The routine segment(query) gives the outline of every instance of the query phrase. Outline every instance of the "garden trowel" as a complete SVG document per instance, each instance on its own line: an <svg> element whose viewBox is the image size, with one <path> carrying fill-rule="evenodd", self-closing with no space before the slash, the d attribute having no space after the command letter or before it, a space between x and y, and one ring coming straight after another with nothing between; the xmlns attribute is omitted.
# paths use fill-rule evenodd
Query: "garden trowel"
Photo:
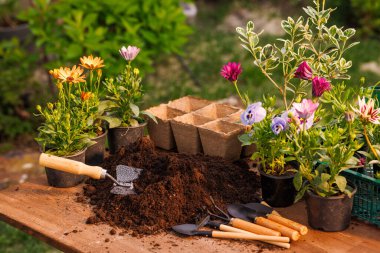
<svg viewBox="0 0 380 253"><path fill-rule="evenodd" d="M133 181L137 179L141 173L142 169L128 166L124 165L118 165L116 168L116 180L114 177L107 173L107 171L101 167L97 166L90 166L80 162L44 153L41 153L39 160L39 164L42 166L61 171L70 173L72 174L88 176L96 180L108 178L114 182L114 186L111 190L111 193L115 194L124 195L137 194L134 190Z"/></svg>

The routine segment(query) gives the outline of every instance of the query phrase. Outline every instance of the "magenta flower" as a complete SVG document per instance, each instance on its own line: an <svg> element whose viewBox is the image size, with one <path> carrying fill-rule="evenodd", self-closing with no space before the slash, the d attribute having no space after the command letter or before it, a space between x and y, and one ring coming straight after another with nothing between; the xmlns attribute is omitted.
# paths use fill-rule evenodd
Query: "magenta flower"
<svg viewBox="0 0 380 253"><path fill-rule="evenodd" d="M312 94L314 97L318 97L322 96L322 94L326 91L330 91L331 89L331 85L325 78L321 77L314 77L312 81Z"/></svg>
<svg viewBox="0 0 380 253"><path fill-rule="evenodd" d="M375 109L374 107L375 101L371 98L369 99L367 103L366 104L366 99L364 96L361 100L359 96L358 104L359 102L359 109L353 108L352 108L355 112L359 114L361 120L365 123L370 122L374 124L380 124L380 108Z"/></svg>
<svg viewBox="0 0 380 253"><path fill-rule="evenodd" d="M119 51L121 55L125 60L130 61L134 60L136 56L137 56L140 51L140 48L133 46L128 46L126 49L124 45Z"/></svg>
<svg viewBox="0 0 380 253"><path fill-rule="evenodd" d="M314 113L317 109L319 105L319 103L312 103L314 102L310 99L304 99L300 102L302 103L293 103L293 107L298 115L300 119L306 120L309 118L314 116Z"/></svg>
<svg viewBox="0 0 380 253"><path fill-rule="evenodd" d="M241 64L239 63L233 62L229 62L229 63L223 66L220 72L221 75L226 79L232 82L233 82L237 81L238 77L242 72Z"/></svg>
<svg viewBox="0 0 380 253"><path fill-rule="evenodd" d="M246 110L242 113L241 118L241 122L245 125L251 125L258 122L262 121L266 116L266 110L262 107L262 103L260 102L256 102L258 103L254 103L248 106Z"/></svg>
<svg viewBox="0 0 380 253"><path fill-rule="evenodd" d="M295 77L298 78L305 80L309 80L312 79L312 70L309 65L308 65L306 61L303 61L299 66L296 71L295 73Z"/></svg>

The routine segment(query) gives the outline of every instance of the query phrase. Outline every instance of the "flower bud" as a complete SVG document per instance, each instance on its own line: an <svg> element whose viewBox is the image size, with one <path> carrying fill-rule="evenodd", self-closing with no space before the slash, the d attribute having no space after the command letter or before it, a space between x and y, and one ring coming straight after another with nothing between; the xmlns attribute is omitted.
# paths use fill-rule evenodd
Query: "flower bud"
<svg viewBox="0 0 380 253"><path fill-rule="evenodd" d="M52 110L53 108L53 104L49 102L48 104L47 102L47 105L48 109Z"/></svg>
<svg viewBox="0 0 380 253"><path fill-rule="evenodd" d="M97 69L97 74L99 79L102 75L102 71L99 67L99 69Z"/></svg>
<svg viewBox="0 0 380 253"><path fill-rule="evenodd" d="M39 105L37 105L36 108L37 111L41 112L42 110L41 106Z"/></svg>
<svg viewBox="0 0 380 253"><path fill-rule="evenodd" d="M133 71L136 76L139 75L139 69L138 68L134 68L134 71Z"/></svg>
<svg viewBox="0 0 380 253"><path fill-rule="evenodd" d="M338 128L339 135L340 134L344 134L345 130L342 128Z"/></svg>
<svg viewBox="0 0 380 253"><path fill-rule="evenodd" d="M345 118L347 122L352 123L354 121L355 117L355 116L354 112L350 111L349 112L345 112Z"/></svg>
<svg viewBox="0 0 380 253"><path fill-rule="evenodd" d="M59 90L60 90L64 87L63 86L62 82L58 82L56 85Z"/></svg>

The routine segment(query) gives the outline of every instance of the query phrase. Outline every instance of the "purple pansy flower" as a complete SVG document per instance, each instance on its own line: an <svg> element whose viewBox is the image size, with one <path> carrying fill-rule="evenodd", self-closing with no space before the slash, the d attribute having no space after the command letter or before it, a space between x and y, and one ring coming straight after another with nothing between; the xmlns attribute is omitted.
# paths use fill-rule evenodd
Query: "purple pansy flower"
<svg viewBox="0 0 380 253"><path fill-rule="evenodd" d="M287 127L287 120L282 117L276 117L272 119L271 128L274 134L278 135L280 132L284 131Z"/></svg>
<svg viewBox="0 0 380 253"><path fill-rule="evenodd" d="M232 82L233 82L237 81L238 77L241 73L242 71L241 64L239 63L233 62L229 62L229 63L223 66L220 73L226 79Z"/></svg>
<svg viewBox="0 0 380 253"><path fill-rule="evenodd" d="M295 73L295 77L298 78L305 80L309 80L312 79L312 70L309 65L308 65L306 61L303 61L299 66L296 71Z"/></svg>
<svg viewBox="0 0 380 253"><path fill-rule="evenodd" d="M322 96L322 94L326 91L332 90L331 89L331 85L325 78L321 77L314 77L312 81L312 94L314 97L318 97Z"/></svg>
<svg viewBox="0 0 380 253"><path fill-rule="evenodd" d="M242 113L241 118L241 122L245 125L251 125L258 122L262 121L266 116L266 110L262 107L262 103L260 102L256 102L258 103L254 103L248 106L246 110Z"/></svg>
<svg viewBox="0 0 380 253"><path fill-rule="evenodd" d="M140 51L140 48L133 46L128 46L126 49L124 45L119 51L121 55L125 60L130 61L134 60L136 56L137 56Z"/></svg>

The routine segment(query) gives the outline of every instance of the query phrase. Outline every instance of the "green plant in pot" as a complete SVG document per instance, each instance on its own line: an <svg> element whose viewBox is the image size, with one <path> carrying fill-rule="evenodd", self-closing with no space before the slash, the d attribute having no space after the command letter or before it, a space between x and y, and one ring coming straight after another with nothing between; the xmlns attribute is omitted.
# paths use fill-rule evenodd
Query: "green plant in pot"
<svg viewBox="0 0 380 253"><path fill-rule="evenodd" d="M141 50L134 46L129 46L126 48L124 47L120 49L121 56L128 62L123 72L115 78L107 78L104 83L106 91L108 103L107 116L110 118L119 119L120 124L110 128L108 134L110 153L114 154L116 152L122 147L135 143L138 143L142 138L144 134L144 129L146 125L143 115L147 115L155 120L153 116L147 112L141 111L137 104L141 102L143 94L139 69L132 66L132 62Z"/></svg>
<svg viewBox="0 0 380 253"><path fill-rule="evenodd" d="M283 199L282 195L283 189L288 188L298 166L288 148L292 144L293 138L292 134L280 132L288 130L289 115L293 114L301 120L306 120L295 113L294 105L299 103L310 94L310 86L312 86L312 93L316 100L323 92L331 88L331 81L337 79L349 79L347 72L352 63L343 58L344 53L356 44L347 42L355 33L355 29L348 29L344 30L334 25L330 27L326 25L333 9L324 9L324 1L314 1L315 8L311 7L303 8L308 18L300 17L295 20L290 17L282 21L281 26L286 34L284 38L279 38L277 43L260 45L260 36L262 32L256 34L253 21L248 22L246 28L239 27L236 29L243 47L252 55L254 64L273 85L282 101L282 105L276 104L274 109L270 107L263 108L259 103L250 104L248 95L240 93L237 84L237 77L241 71L240 64L238 68L235 63L230 63L224 66L221 73L224 77L232 82L247 109L242 116L242 123L248 126L252 126L248 132L240 138L244 145L256 144L257 150L252 159L259 159L261 174L264 184L267 177L277 181L288 180L284 184L274 191L274 187L268 187L273 193L268 194L263 191L263 198L275 206L277 202L270 199ZM288 193L288 202L279 204L279 206L287 206L292 204L295 196L295 190L291 189ZM256 116L261 114L265 110L267 115L262 122L255 121ZM308 128L314 123L314 114L306 121ZM282 76L276 79L273 74L277 71L282 71Z"/></svg>
<svg viewBox="0 0 380 253"><path fill-rule="evenodd" d="M0 3L0 40L10 39L14 37L18 38L20 41L24 41L27 37L29 33L28 23L22 21L18 18L18 14L21 10L20 0L1 0Z"/></svg>
<svg viewBox="0 0 380 253"><path fill-rule="evenodd" d="M78 161L85 162L85 152L87 147L91 144L90 135L86 130L88 127L85 110L76 105L76 100L80 99L80 95L81 84L85 82L83 71L80 67L74 66L71 68L61 68L50 72L58 80L57 85L59 91L57 101L53 103L48 103L44 108L37 106L38 116L42 117L43 122L38 129L39 133L36 139L40 146L42 152L67 158ZM46 167L46 172L49 184L56 187L69 187L77 185L84 180L84 177L54 170Z"/></svg>

